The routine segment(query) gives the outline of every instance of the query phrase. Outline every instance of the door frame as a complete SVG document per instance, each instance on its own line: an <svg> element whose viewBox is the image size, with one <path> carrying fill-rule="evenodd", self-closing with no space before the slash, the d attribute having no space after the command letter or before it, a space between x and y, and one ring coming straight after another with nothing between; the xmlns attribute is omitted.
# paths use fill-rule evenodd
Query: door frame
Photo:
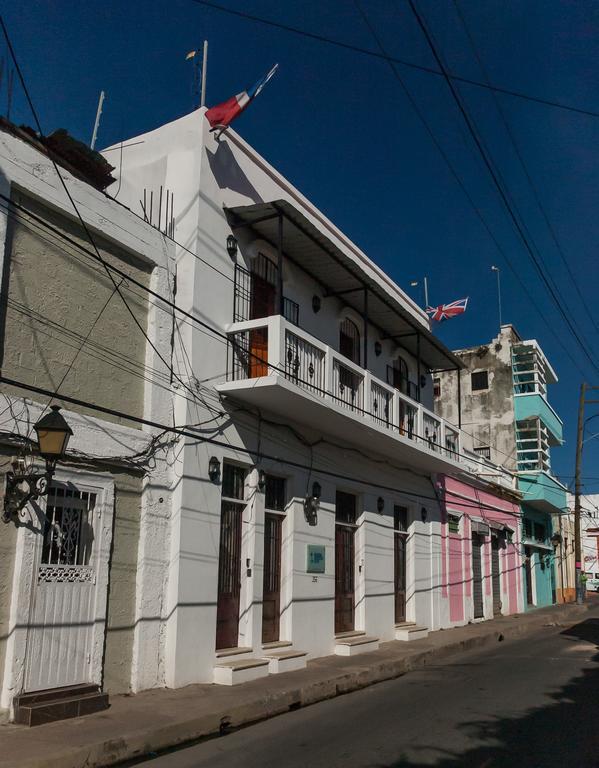
<svg viewBox="0 0 599 768"><path fill-rule="evenodd" d="M11 599L3 679L0 697L0 707L12 710L12 699L23 691L28 666L31 662L27 655L35 595L34 580L41 553L43 516L45 512L46 500L43 496L40 503L33 502L28 505L18 527L16 540ZM95 510L98 535L94 543L93 558L96 585L94 626L92 632L90 667L90 681L99 686L103 685L103 662L107 616L107 606L110 554L112 541L114 506L114 480L110 474L90 472L73 468L68 470L58 469L55 474L55 480L64 483L72 482L78 489L96 494L96 505ZM34 470L45 471L41 464L36 464ZM18 659L24 659L26 663L20 663Z"/></svg>

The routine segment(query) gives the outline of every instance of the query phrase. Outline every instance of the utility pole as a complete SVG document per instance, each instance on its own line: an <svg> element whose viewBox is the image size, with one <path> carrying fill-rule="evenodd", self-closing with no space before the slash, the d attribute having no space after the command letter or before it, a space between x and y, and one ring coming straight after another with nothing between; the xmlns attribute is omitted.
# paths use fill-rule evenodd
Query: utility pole
<svg viewBox="0 0 599 768"><path fill-rule="evenodd" d="M501 295L500 272L500 268L492 264L491 270L495 272L497 276L497 282L498 304L499 324L500 330L502 325L502 318Z"/></svg>
<svg viewBox="0 0 599 768"><path fill-rule="evenodd" d="M105 94L103 89L100 94L98 104L96 116L92 135L90 147L94 151L100 120Z"/></svg>
<svg viewBox="0 0 599 768"><path fill-rule="evenodd" d="M575 519L575 576L576 602L581 605L583 601L582 580L581 545L581 528L580 524L581 514L581 473L583 440L585 395L587 385L583 382L580 389L577 436L575 471L575 509L574 513Z"/></svg>

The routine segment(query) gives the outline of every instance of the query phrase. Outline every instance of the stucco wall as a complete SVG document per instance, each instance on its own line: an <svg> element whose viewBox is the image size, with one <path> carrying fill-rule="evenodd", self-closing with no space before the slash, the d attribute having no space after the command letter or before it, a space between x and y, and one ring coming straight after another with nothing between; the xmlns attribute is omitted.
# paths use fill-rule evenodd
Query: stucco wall
<svg viewBox="0 0 599 768"><path fill-rule="evenodd" d="M512 345L516 338L512 326L503 326L499 335L488 344L455 351L467 367L461 374L462 427L465 433L464 444L467 448L491 446L491 462L512 470L516 470L516 450L511 353ZM454 371L435 373L435 377L440 379L440 396L435 399L435 412L453 423L457 423L457 377ZM472 392L471 373L484 370L488 371L488 389Z"/></svg>
<svg viewBox="0 0 599 768"><path fill-rule="evenodd" d="M135 616L136 565L139 538L141 478L123 472L114 474L115 488L115 501L112 548L110 561L106 639L105 643L104 686L109 693L117 693L128 692L131 687L131 664L132 660Z"/></svg>
<svg viewBox="0 0 599 768"><path fill-rule="evenodd" d="M9 260L8 285L3 286L3 301L7 301L2 356L2 371L5 376L37 386L54 390L59 386L63 394L94 402L139 416L143 415L145 343L127 308L113 286L101 264L20 212L18 217L9 219L6 254ZM150 269L138 259L97 235L93 237L104 259L144 285L149 285ZM15 191L12 196L15 201L88 249L92 246L81 235L81 227L67 218L33 199ZM147 322L147 293L126 283L120 287L136 319L145 330ZM122 277L112 273L118 284ZM79 354L78 349L85 340L85 345ZM105 420L117 420L106 414Z"/></svg>
<svg viewBox="0 0 599 768"><path fill-rule="evenodd" d="M0 522L0 641L0 688L1 690L4 670L7 636L9 629L9 617L12 591L14 559L16 540L16 528L11 525L5 525ZM0 477L3 477L9 462L9 456L0 456ZM3 493L0 499L1 504L3 500ZM2 491L4 486L2 483Z"/></svg>

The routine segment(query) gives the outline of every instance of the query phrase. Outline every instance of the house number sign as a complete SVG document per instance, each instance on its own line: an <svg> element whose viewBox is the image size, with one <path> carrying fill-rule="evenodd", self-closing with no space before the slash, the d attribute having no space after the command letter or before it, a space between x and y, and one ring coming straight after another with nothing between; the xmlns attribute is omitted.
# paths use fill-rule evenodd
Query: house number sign
<svg viewBox="0 0 599 768"><path fill-rule="evenodd" d="M324 545L309 545L307 547L307 573L317 573L321 574L325 573L325 568L326 560L325 556L326 550Z"/></svg>

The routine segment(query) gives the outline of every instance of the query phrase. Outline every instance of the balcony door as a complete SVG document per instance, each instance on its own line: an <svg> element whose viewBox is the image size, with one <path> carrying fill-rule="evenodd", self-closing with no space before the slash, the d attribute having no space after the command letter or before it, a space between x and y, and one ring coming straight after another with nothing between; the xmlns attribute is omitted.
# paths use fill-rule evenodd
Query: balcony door
<svg viewBox="0 0 599 768"><path fill-rule="evenodd" d="M344 318L340 325L339 332L339 350L342 355L358 365L360 365L360 332L357 325L348 318Z"/></svg>
<svg viewBox="0 0 599 768"><path fill-rule="evenodd" d="M335 634L351 631L354 629L355 584L355 543L354 539L356 524L356 496L337 490L336 497L335 530Z"/></svg>
<svg viewBox="0 0 599 768"><path fill-rule="evenodd" d="M276 303L277 265L269 259L264 254L259 253L252 263L251 278L250 319L258 319L271 316L275 314Z"/></svg>

